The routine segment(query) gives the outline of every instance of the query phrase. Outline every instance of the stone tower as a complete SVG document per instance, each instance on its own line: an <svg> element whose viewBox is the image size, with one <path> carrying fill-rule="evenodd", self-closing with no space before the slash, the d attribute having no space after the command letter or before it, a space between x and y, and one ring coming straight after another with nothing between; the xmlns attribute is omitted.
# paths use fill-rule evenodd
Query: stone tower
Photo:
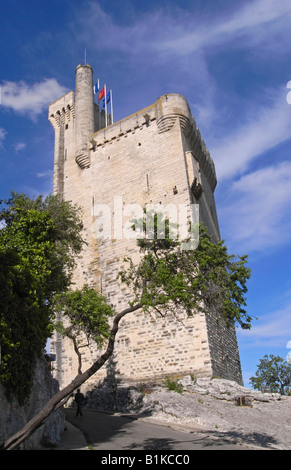
<svg viewBox="0 0 291 470"><path fill-rule="evenodd" d="M76 72L76 88L49 105L49 119L55 131L54 170L54 192L80 205L83 211L84 234L87 244L78 261L74 276L76 288L86 283L96 288L118 312L127 306L131 298L131 290L120 284L116 277L123 264L124 255L135 259L138 255L136 242L126 236L125 223L132 218L136 206L143 207L147 204L176 207L199 204L199 217L216 241L220 237L214 197L216 178L214 164L197 127L186 99L179 94L169 94L161 97L153 104L105 128L105 118L94 101L93 88L93 73L91 65L78 65ZM235 327L228 328L217 318L217 314L213 311L206 315L197 313L190 319L180 312L180 320L173 317L166 320L137 311L125 317L121 323L116 343L115 354L107 369L103 368L90 379L93 384L110 372L129 381L147 381L173 375L217 376L242 382L240 362ZM51 352L56 354L55 376L63 386L72 380L77 372L77 359L70 341L56 335L51 342ZM84 370L99 353L91 349L83 357Z"/></svg>
<svg viewBox="0 0 291 470"><path fill-rule="evenodd" d="M87 64L86 66L79 65L76 70L75 106L75 147L76 161L81 168L86 168L90 166L88 143L88 137L95 131L94 114L93 78L93 74L91 66Z"/></svg>

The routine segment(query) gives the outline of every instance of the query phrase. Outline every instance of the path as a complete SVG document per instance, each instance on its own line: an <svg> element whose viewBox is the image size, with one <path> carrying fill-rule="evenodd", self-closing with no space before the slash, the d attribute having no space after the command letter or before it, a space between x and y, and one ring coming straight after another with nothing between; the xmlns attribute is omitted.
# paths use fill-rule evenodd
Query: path
<svg viewBox="0 0 291 470"><path fill-rule="evenodd" d="M66 416L67 420L82 431L88 444L88 447L95 450L120 450L124 451L141 450L164 450L168 451L177 450L241 450L250 448L237 443L231 436L221 436L217 433L188 431L184 432L174 429L168 426L160 425L141 419L134 419L130 417L94 411L84 410L82 419L79 417L75 417L75 409L66 409Z"/></svg>

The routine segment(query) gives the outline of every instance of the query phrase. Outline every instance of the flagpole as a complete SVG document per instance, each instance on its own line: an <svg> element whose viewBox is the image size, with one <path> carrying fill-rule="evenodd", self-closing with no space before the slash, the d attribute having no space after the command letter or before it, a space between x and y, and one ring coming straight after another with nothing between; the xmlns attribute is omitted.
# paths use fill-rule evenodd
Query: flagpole
<svg viewBox="0 0 291 470"><path fill-rule="evenodd" d="M101 122L100 111L99 100L98 103L98 130L102 129L101 128ZM100 87L100 81L98 77L97 82L97 98L98 100L98 96Z"/></svg>
<svg viewBox="0 0 291 470"><path fill-rule="evenodd" d="M114 122L113 117L113 107L112 94L112 90L110 90L110 95L111 111L111 124L115 123Z"/></svg>
<svg viewBox="0 0 291 470"><path fill-rule="evenodd" d="M105 86L105 127L107 127L107 98L106 83Z"/></svg>

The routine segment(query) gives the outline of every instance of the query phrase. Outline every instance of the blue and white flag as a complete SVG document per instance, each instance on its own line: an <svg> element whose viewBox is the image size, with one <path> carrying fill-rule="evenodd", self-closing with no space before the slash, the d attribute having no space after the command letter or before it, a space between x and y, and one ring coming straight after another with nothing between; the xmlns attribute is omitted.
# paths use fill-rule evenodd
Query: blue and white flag
<svg viewBox="0 0 291 470"><path fill-rule="evenodd" d="M99 90L99 80L98 78L98 82L94 84L93 89L94 94L97 94Z"/></svg>

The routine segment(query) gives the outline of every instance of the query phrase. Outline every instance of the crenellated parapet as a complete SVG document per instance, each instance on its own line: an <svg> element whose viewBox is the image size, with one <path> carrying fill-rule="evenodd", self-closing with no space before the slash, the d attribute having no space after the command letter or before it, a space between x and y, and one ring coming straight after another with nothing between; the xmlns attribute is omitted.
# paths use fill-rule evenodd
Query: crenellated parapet
<svg viewBox="0 0 291 470"><path fill-rule="evenodd" d="M75 116L75 109L74 92L70 91L62 97L50 104L49 109L48 118L52 126L55 130L61 126L61 125L65 125L71 123Z"/></svg>
<svg viewBox="0 0 291 470"><path fill-rule="evenodd" d="M96 149L114 141L125 137L130 134L144 127L150 127L155 121L158 129L158 134L163 134L170 131L175 125L179 125L187 142L187 151L191 151L195 156L198 161L203 172L209 183L211 190L214 191L217 183L215 168L214 163L197 126L186 99L182 95L176 94L170 94L162 96L152 105L122 120L117 122L113 125L99 131L90 137L90 149L95 151Z"/></svg>
<svg viewBox="0 0 291 470"><path fill-rule="evenodd" d="M65 133L69 126L73 126L74 124L75 109L74 92L71 91L49 105L49 109L48 118L54 130L55 134L54 164L54 193L61 195L63 194L64 184L64 166L66 145L65 142Z"/></svg>
<svg viewBox="0 0 291 470"><path fill-rule="evenodd" d="M176 94L167 94L169 95L164 95L157 100L155 104L157 123L159 133L163 133L168 131L178 122L183 131L187 126L190 114L190 110L188 104L186 100L183 96Z"/></svg>
<svg viewBox="0 0 291 470"><path fill-rule="evenodd" d="M191 150L197 159L211 187L212 191L215 189L217 182L214 163L209 151L206 146L199 129L192 114L189 106L186 100L183 96L176 94L170 94L160 97L155 104L157 120L157 125L159 129L159 133L167 132L178 122L188 143L189 150Z"/></svg>

